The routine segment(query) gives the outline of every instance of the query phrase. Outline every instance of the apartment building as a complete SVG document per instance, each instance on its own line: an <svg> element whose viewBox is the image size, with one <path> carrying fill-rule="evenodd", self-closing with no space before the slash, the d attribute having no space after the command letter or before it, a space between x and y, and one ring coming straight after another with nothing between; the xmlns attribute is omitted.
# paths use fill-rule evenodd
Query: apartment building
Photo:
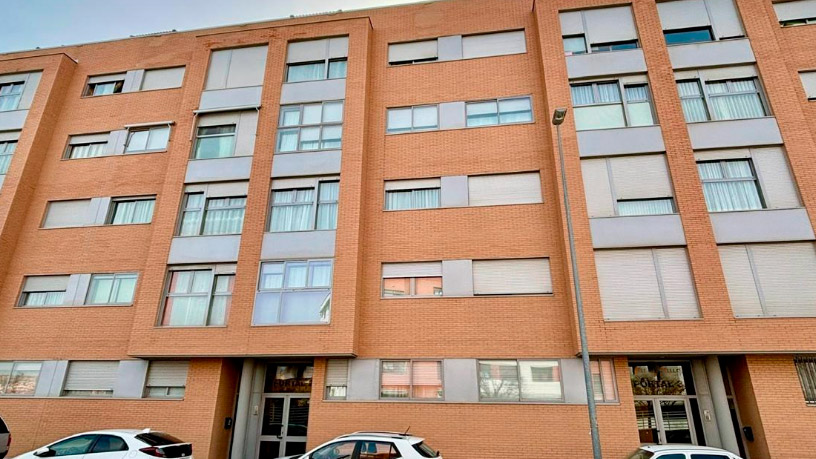
<svg viewBox="0 0 816 459"><path fill-rule="evenodd" d="M622 457L642 443L687 443L723 447L750 458L816 457L816 237L816 52L816 0L445 0L396 7L345 12L0 55L0 413L12 430L14 455L78 431L102 428L162 429L193 443L196 458L267 459L301 452L337 435L359 430L412 430L449 457L590 457L591 447L560 179L568 181L604 457ZM552 111L560 106L570 110L561 130L567 165L560 171Z"/></svg>

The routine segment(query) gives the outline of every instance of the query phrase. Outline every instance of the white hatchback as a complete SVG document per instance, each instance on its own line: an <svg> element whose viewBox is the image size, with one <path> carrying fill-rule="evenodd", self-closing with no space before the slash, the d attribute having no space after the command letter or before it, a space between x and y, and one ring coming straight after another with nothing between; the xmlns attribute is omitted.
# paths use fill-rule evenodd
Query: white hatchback
<svg viewBox="0 0 816 459"><path fill-rule="evenodd" d="M628 457L628 459L740 459L740 457L730 452L716 448L701 446L676 444L678 445L652 445L642 446Z"/></svg>
<svg viewBox="0 0 816 459"><path fill-rule="evenodd" d="M82 459L87 456L96 459L146 459L158 457L163 458L179 458L192 459L192 444L184 442L166 433L145 429L143 430L104 430L87 432L67 437L33 451L19 455L14 459L33 459L56 456L68 459Z"/></svg>
<svg viewBox="0 0 816 459"><path fill-rule="evenodd" d="M390 432L356 432L351 434L340 436L302 455L289 456L283 459L418 459L430 458L442 459L440 453L429 447L422 438L402 433Z"/></svg>

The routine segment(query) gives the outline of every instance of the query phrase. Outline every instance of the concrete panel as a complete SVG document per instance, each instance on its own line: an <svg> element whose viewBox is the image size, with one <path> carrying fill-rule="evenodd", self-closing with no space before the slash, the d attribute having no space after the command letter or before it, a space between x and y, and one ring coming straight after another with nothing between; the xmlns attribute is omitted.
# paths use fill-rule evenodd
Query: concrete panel
<svg viewBox="0 0 816 459"><path fill-rule="evenodd" d="M203 263L232 262L237 262L241 236L239 235L219 235L213 236L175 237L172 242L168 259L168 264Z"/></svg>
<svg viewBox="0 0 816 459"><path fill-rule="evenodd" d="M579 78L583 78L634 73L641 73L646 72L646 64L642 49L635 49L631 50L605 52L566 56L568 75L569 79Z"/></svg>
<svg viewBox="0 0 816 459"><path fill-rule="evenodd" d="M349 362L349 379L347 393L347 400L379 400L379 360L375 359L351 359Z"/></svg>
<svg viewBox="0 0 816 459"><path fill-rule="evenodd" d="M453 129L464 128L466 125L466 111L465 102L448 102L439 104L439 129Z"/></svg>
<svg viewBox="0 0 816 459"><path fill-rule="evenodd" d="M39 397L45 397L49 396L50 387L57 368L58 361L43 361L42 364L35 389L34 396Z"/></svg>
<svg viewBox="0 0 816 459"><path fill-rule="evenodd" d="M795 209L787 209L710 213L711 221L714 229L715 239L718 244L733 243L768 242L814 240L814 233L810 223L806 209L802 208Z"/></svg>
<svg viewBox="0 0 816 459"><path fill-rule="evenodd" d="M15 130L21 130L23 127L29 110L13 110L11 111L0 111L0 131Z"/></svg>
<svg viewBox="0 0 816 459"><path fill-rule="evenodd" d="M682 224L679 215L651 215L647 216L635 216L600 218L590 219L591 234L594 248L616 248L639 247L674 246L686 244Z"/></svg>
<svg viewBox="0 0 816 459"><path fill-rule="evenodd" d="M748 39L718 41L671 46L668 47L671 62L674 69L700 68L705 67L752 63L756 61Z"/></svg>
<svg viewBox="0 0 816 459"><path fill-rule="evenodd" d="M446 402L462 402L467 403L479 401L478 375L478 364L476 359L444 359L443 365L444 398Z"/></svg>
<svg viewBox="0 0 816 459"><path fill-rule="evenodd" d="M280 102L281 105L290 104L345 99L345 85L346 81L344 77L343 79L335 79L289 83L283 83Z"/></svg>
<svg viewBox="0 0 816 459"><path fill-rule="evenodd" d="M48 396L53 397L59 397L61 394L69 362L66 360L55 361L53 376L48 390Z"/></svg>
<svg viewBox="0 0 816 459"><path fill-rule="evenodd" d="M317 152L276 154L273 159L271 177L278 177L307 176L333 174L339 174L341 165L341 151L339 150Z"/></svg>
<svg viewBox="0 0 816 459"><path fill-rule="evenodd" d="M234 157L196 160L189 160L185 177L185 183L204 183L221 181L240 180L245 180L249 179L252 162L252 156L238 156Z"/></svg>
<svg viewBox="0 0 816 459"><path fill-rule="evenodd" d="M262 86L246 87L214 90L210 90L202 92L199 106L199 110L205 110L235 107L258 106L261 104L261 98Z"/></svg>
<svg viewBox="0 0 816 459"><path fill-rule="evenodd" d="M581 359L562 359L560 361L565 403L582 404L587 404L586 387L583 371L583 364Z"/></svg>
<svg viewBox="0 0 816 459"><path fill-rule="evenodd" d="M441 177L441 207L465 207L469 206L468 176L445 176Z"/></svg>
<svg viewBox="0 0 816 459"><path fill-rule="evenodd" d="M18 107L17 108L21 110L25 110L29 109L36 93L42 74L42 72L35 72L28 74Z"/></svg>
<svg viewBox="0 0 816 459"><path fill-rule="evenodd" d="M462 60L462 35L456 35L454 36L439 37L437 40L438 54L438 61Z"/></svg>
<svg viewBox="0 0 816 459"><path fill-rule="evenodd" d="M335 245L336 231L299 231L297 232L286 232L264 233L261 258L265 260L296 258L314 258L335 257Z"/></svg>
<svg viewBox="0 0 816 459"><path fill-rule="evenodd" d="M473 281L473 277L472 260L442 260L443 291L443 296L473 296L474 292Z"/></svg>
<svg viewBox="0 0 816 459"><path fill-rule="evenodd" d="M579 148L579 153L582 158L597 156L624 155L643 153L654 153L666 151L660 126L645 126L643 127L632 127L584 131L578 131L577 136Z"/></svg>
<svg viewBox="0 0 816 459"><path fill-rule="evenodd" d="M142 398L149 362L148 360L122 360L119 363L113 396L117 398Z"/></svg>
<svg viewBox="0 0 816 459"><path fill-rule="evenodd" d="M782 138L775 118L770 117L740 120L718 121L687 124L693 150L728 148L750 146L773 145L782 144Z"/></svg>

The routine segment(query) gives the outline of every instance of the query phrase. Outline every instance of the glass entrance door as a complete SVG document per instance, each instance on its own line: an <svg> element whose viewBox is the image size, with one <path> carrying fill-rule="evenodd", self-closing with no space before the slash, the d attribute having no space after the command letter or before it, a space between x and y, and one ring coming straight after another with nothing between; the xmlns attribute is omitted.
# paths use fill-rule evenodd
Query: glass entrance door
<svg viewBox="0 0 816 459"><path fill-rule="evenodd" d="M270 395L264 396L259 439L260 441L258 459L272 459L306 453L306 448L309 408L309 394L288 394L286 395Z"/></svg>
<svg viewBox="0 0 816 459"><path fill-rule="evenodd" d="M691 414L687 400L679 398L655 398L644 400L635 399L635 409L639 435L641 443L656 444L682 443L687 444L697 444L696 437L693 433L693 426Z"/></svg>

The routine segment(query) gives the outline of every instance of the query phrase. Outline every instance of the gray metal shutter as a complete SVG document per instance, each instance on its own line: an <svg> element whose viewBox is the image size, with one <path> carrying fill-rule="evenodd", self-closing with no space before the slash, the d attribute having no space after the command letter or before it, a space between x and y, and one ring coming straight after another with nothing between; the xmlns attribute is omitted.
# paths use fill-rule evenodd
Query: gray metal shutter
<svg viewBox="0 0 816 459"><path fill-rule="evenodd" d="M442 276L442 262L407 262L405 263L384 263L382 267L383 278L421 277L438 277Z"/></svg>
<svg viewBox="0 0 816 459"><path fill-rule="evenodd" d="M466 36L462 37L463 59L526 53L526 45L525 32L522 30L518 31L503 32Z"/></svg>
<svg viewBox="0 0 816 459"><path fill-rule="evenodd" d="M768 315L795 317L816 316L816 248L812 242L805 243L756 244L749 246Z"/></svg>
<svg viewBox="0 0 816 459"><path fill-rule="evenodd" d="M610 320L640 320L661 319L665 318L653 255L651 249L634 249L630 250L604 250L594 252L604 318Z"/></svg>
<svg viewBox="0 0 816 459"><path fill-rule="evenodd" d="M609 217L614 216L614 201L611 190L607 165L607 160L603 158L597 159L587 159L581 160L581 164L584 188L586 198L588 215L590 218L597 217Z"/></svg>
<svg viewBox="0 0 816 459"><path fill-rule="evenodd" d="M617 199L637 199L667 197L673 196L665 155L660 154L656 155L628 156L611 158L610 163L615 191Z"/></svg>
<svg viewBox="0 0 816 459"><path fill-rule="evenodd" d="M348 359L327 359L327 365L325 381L325 386L347 386L348 382L349 368L349 363Z"/></svg>
<svg viewBox="0 0 816 459"><path fill-rule="evenodd" d="M710 26L710 21L704 0L675 0L677 1L659 2L657 4L658 12L663 30L673 30L697 27Z"/></svg>
<svg viewBox="0 0 816 459"><path fill-rule="evenodd" d="M150 361L146 382L146 386L151 387L182 387L186 386L189 365L189 361Z"/></svg>
<svg viewBox="0 0 816 459"><path fill-rule="evenodd" d="M185 71L185 66L161 69L149 69L145 71L142 83L141 90L151 90L181 87Z"/></svg>
<svg viewBox="0 0 816 459"><path fill-rule="evenodd" d="M469 201L469 206L507 205L512 204L542 203L540 175L537 171L529 173L505 174L472 176L468 177Z"/></svg>
<svg viewBox="0 0 816 459"><path fill-rule="evenodd" d="M88 79L88 83L91 84L109 82L120 80L124 80L127 73L120 73L118 74L110 74L97 76L93 76Z"/></svg>
<svg viewBox="0 0 816 459"><path fill-rule="evenodd" d="M478 295L527 294L537 294L552 293L552 283L550 273L549 258L535 258L533 259L481 260L474 260L472 264L474 293Z"/></svg>
<svg viewBox="0 0 816 459"><path fill-rule="evenodd" d="M36 292L59 291L66 291L70 276L66 275L45 275L43 276L30 276L26 277L23 289L24 292Z"/></svg>
<svg viewBox="0 0 816 459"><path fill-rule="evenodd" d="M733 0L706 0L706 4L713 23L714 32L718 38L722 39L726 38L743 37L745 33L735 5Z"/></svg>
<svg viewBox="0 0 816 459"><path fill-rule="evenodd" d="M66 391L104 390L113 391L116 380L119 361L71 361L68 367L65 382L63 388Z"/></svg>
<svg viewBox="0 0 816 459"><path fill-rule="evenodd" d="M726 245L719 247L720 257L732 309L735 317L758 317L763 315L762 305L746 247L745 245Z"/></svg>
<svg viewBox="0 0 816 459"><path fill-rule="evenodd" d="M259 86L263 84L265 66L268 46L256 46L254 47L242 48L232 50L232 54L227 75L226 84L226 88L232 88L252 86Z"/></svg>
<svg viewBox="0 0 816 459"><path fill-rule="evenodd" d="M417 60L438 58L438 46L437 39L404 43L390 44L388 50L388 57L389 63L406 62Z"/></svg>
<svg viewBox="0 0 816 459"><path fill-rule="evenodd" d="M89 207L91 202L90 198L81 200L55 201L50 202L46 211L46 215L43 224L43 228L82 226L89 223Z"/></svg>
<svg viewBox="0 0 816 459"><path fill-rule="evenodd" d="M584 19L589 42L593 44L613 42L634 40L638 39L637 33L631 7L627 5L617 7L592 9L583 11Z"/></svg>
<svg viewBox="0 0 816 459"><path fill-rule="evenodd" d="M69 144L73 145L91 143L95 143L108 142L110 137L110 132L106 132L104 133L91 134L81 135L76 135L70 136L69 140Z"/></svg>
<svg viewBox="0 0 816 459"><path fill-rule="evenodd" d="M579 35L584 33L582 12L578 11L559 12L559 18L561 29L562 36Z"/></svg>
<svg viewBox="0 0 816 459"><path fill-rule="evenodd" d="M685 248L668 248L664 249L653 249L660 269L660 279L664 294L669 318L674 319L684 319L699 318L700 314L698 302L688 258Z"/></svg>
<svg viewBox="0 0 816 459"><path fill-rule="evenodd" d="M779 22L783 21L807 18L816 17L816 0L798 0L800 1L778 2L772 4L776 12Z"/></svg>
<svg viewBox="0 0 816 459"><path fill-rule="evenodd" d="M801 203L795 182L789 168L787 159L783 149L779 147L768 147L751 149L752 158L757 171L766 203L769 208L792 208L801 207Z"/></svg>

